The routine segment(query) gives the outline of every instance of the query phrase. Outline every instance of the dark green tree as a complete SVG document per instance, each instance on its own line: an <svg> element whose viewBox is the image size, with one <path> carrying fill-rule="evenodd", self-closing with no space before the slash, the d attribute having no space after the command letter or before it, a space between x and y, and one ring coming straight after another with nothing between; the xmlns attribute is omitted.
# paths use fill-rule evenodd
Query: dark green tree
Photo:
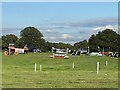
<svg viewBox="0 0 120 90"><path fill-rule="evenodd" d="M51 51L52 47L60 49L65 49L70 48L68 49L74 50L72 45L60 42L58 43L46 42L46 46L48 51Z"/></svg>
<svg viewBox="0 0 120 90"><path fill-rule="evenodd" d="M89 42L90 51L98 51L97 47L99 46L98 42L98 38L95 38L97 37L93 34L89 39L89 40L88 44Z"/></svg>
<svg viewBox="0 0 120 90"><path fill-rule="evenodd" d="M8 34L10 35L2 36L2 49L7 49L9 45L9 43L11 43L15 45L15 47L18 47L19 45L19 41L18 37L13 34Z"/></svg>
<svg viewBox="0 0 120 90"><path fill-rule="evenodd" d="M45 41L42 37L44 36L42 34L37 28L33 27L27 27L23 29L20 33L20 47L22 47L27 44L28 47L31 48L36 47L37 48L44 49L45 47Z"/></svg>
<svg viewBox="0 0 120 90"><path fill-rule="evenodd" d="M88 44L87 40L82 40L84 41L77 42L73 45L77 48L87 49L88 45Z"/></svg>
<svg viewBox="0 0 120 90"><path fill-rule="evenodd" d="M117 51L118 49L119 44L117 43L119 43L120 35L115 32L114 31L110 29L107 29L101 32L98 32L98 34L94 35L91 36L89 40L89 44L91 52L92 51L98 51L98 47L100 47L100 51L102 51L103 47L105 51Z"/></svg>

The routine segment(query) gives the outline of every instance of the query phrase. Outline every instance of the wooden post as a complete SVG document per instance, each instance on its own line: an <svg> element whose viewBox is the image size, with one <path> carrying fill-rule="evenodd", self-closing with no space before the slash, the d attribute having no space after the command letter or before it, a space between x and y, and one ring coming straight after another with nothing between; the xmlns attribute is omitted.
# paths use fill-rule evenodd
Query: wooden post
<svg viewBox="0 0 120 90"><path fill-rule="evenodd" d="M97 62L97 74L99 74L99 62Z"/></svg>
<svg viewBox="0 0 120 90"><path fill-rule="evenodd" d="M36 62L34 66L34 70L36 73Z"/></svg>
<svg viewBox="0 0 120 90"><path fill-rule="evenodd" d="M106 61L106 67L108 65L108 61Z"/></svg>

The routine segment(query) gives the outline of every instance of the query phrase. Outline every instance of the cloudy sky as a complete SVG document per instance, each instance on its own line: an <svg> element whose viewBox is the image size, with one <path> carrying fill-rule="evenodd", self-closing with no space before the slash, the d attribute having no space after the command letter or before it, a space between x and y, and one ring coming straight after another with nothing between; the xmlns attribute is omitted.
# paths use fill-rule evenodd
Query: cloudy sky
<svg viewBox="0 0 120 90"><path fill-rule="evenodd" d="M112 29L117 32L117 26L118 18L117 20L118 14L118 3L116 2L5 2L3 3L2 4L2 33L3 35L10 34L14 34L18 36L19 38L20 31L26 27L29 26L33 26L40 30L40 32L42 32L44 36L43 38L51 42L61 42L73 44L73 43L87 39L93 34L95 34L99 31L106 30L104 29L108 28Z"/></svg>

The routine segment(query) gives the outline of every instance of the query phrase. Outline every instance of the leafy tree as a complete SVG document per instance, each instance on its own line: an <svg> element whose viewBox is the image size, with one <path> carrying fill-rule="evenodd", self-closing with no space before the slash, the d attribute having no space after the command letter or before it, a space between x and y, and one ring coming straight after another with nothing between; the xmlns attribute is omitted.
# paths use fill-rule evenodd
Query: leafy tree
<svg viewBox="0 0 120 90"><path fill-rule="evenodd" d="M93 34L89 39L89 43L90 51L97 51L97 47L99 46L98 43L98 41L95 35Z"/></svg>
<svg viewBox="0 0 120 90"><path fill-rule="evenodd" d="M87 40L82 40L84 41L77 42L73 45L77 48L87 49L88 45L88 44Z"/></svg>
<svg viewBox="0 0 120 90"><path fill-rule="evenodd" d="M20 33L20 38L21 36L20 41L20 47L22 47L27 44L28 47L31 48L35 47L43 49L45 45L45 40L41 37L43 37L42 33L37 29L34 27L27 27L23 29Z"/></svg>
<svg viewBox="0 0 120 90"><path fill-rule="evenodd" d="M8 48L9 44L10 43L14 44L16 48L17 46L18 48L19 42L19 41L18 37L13 34L8 34L10 35L2 36L2 49L4 49Z"/></svg>
<svg viewBox="0 0 120 90"><path fill-rule="evenodd" d="M58 43L46 42L46 46L48 51L52 51L51 50L52 47L61 49L65 49L70 48L68 49L74 50L72 45L63 43L61 42Z"/></svg>
<svg viewBox="0 0 120 90"><path fill-rule="evenodd" d="M119 43L118 45L119 41L118 41L120 38L119 39L120 35L115 32L114 31L110 29L107 29L101 32L98 32L98 34L94 35L91 36L89 40L89 44L91 52L92 51L98 51L98 45L100 47L100 51L102 51L103 47L105 51L117 51L118 49Z"/></svg>

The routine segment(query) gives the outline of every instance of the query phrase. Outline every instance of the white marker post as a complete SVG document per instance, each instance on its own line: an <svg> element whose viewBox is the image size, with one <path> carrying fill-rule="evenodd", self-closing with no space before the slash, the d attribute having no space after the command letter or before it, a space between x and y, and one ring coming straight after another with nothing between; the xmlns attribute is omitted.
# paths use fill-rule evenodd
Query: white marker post
<svg viewBox="0 0 120 90"><path fill-rule="evenodd" d="M106 67L108 65L108 61L106 61Z"/></svg>
<svg viewBox="0 0 120 90"><path fill-rule="evenodd" d="M36 62L34 66L34 70L36 73Z"/></svg>
<svg viewBox="0 0 120 90"><path fill-rule="evenodd" d="M42 65L40 65L40 71L42 71Z"/></svg>
<svg viewBox="0 0 120 90"><path fill-rule="evenodd" d="M10 43L9 45L9 56L10 54Z"/></svg>
<svg viewBox="0 0 120 90"><path fill-rule="evenodd" d="M75 67L73 62L73 69Z"/></svg>
<svg viewBox="0 0 120 90"><path fill-rule="evenodd" d="M99 74L99 62L97 62L97 74Z"/></svg>

